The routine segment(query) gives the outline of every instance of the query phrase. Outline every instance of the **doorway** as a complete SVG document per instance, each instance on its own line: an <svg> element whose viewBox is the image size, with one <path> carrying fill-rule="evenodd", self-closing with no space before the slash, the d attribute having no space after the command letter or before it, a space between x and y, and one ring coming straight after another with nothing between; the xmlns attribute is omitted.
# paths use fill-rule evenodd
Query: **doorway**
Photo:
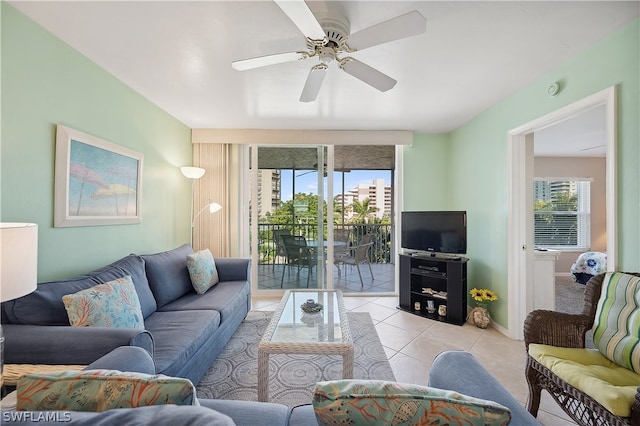
<svg viewBox="0 0 640 426"><path fill-rule="evenodd" d="M604 106L606 133L606 235L606 243L608 258L608 270L615 270L617 242L616 213L617 200L616 181L616 110L615 87L611 87L530 122L508 132L509 190L507 278L508 276L508 336L515 339L523 339L523 323L533 303L533 270L534 248L533 225L533 177L534 133L545 128L597 107Z"/></svg>

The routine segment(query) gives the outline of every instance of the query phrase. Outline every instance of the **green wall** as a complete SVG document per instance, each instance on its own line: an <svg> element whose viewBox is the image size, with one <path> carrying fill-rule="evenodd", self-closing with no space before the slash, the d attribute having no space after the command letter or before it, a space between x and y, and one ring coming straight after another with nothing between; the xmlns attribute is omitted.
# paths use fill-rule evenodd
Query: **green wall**
<svg viewBox="0 0 640 426"><path fill-rule="evenodd" d="M151 103L85 57L7 4L1 3L1 85L0 220L4 222L33 222L39 225L38 277L40 281L64 277L96 268L131 253L148 253L172 248L189 241L190 182L181 175L178 167L193 162L189 128ZM142 153L144 157L141 224L63 228L53 228L55 134L56 124L61 124Z"/></svg>
<svg viewBox="0 0 640 426"><path fill-rule="evenodd" d="M442 178L448 175L448 161L442 160L449 158L449 151L448 134L415 134L412 145L403 147L403 210L409 211L430 210L446 210L449 197L449 190Z"/></svg>
<svg viewBox="0 0 640 426"><path fill-rule="evenodd" d="M415 136L412 150L412 164L420 162L415 153L421 151L430 164L437 160L445 164L448 171L446 184L449 196L439 208L468 210L469 287L490 287L501 297L491 308L494 319L504 327L508 326L507 303L507 241L508 183L507 132L515 128L613 85L617 85L618 103L618 242L619 270L640 271L640 135L639 125L640 109L640 21L637 20L575 57L447 135L449 148L433 150L423 141L430 140L423 135ZM422 193L421 199L404 200L405 205L430 207L431 201L416 176L416 170L405 171L405 194ZM555 97L548 97L546 88L555 81L562 81L562 91Z"/></svg>

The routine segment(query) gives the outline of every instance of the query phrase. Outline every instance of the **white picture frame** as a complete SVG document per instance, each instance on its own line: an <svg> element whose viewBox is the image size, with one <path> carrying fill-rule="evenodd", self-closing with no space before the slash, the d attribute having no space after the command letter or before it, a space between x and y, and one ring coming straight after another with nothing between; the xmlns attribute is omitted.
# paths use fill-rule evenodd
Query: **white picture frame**
<svg viewBox="0 0 640 426"><path fill-rule="evenodd" d="M58 124L56 133L54 227L71 227L131 224L141 223L141 218L143 154L70 128Z"/></svg>

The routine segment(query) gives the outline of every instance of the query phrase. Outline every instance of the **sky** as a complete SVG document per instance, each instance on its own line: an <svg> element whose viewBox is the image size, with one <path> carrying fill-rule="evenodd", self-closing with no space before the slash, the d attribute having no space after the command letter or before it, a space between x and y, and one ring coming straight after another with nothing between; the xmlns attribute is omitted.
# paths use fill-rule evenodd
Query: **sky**
<svg viewBox="0 0 640 426"><path fill-rule="evenodd" d="M391 185L391 171L387 170L354 170L349 172L344 172L345 188L345 192L355 188L359 183L370 184L376 179L384 179L386 185ZM296 171L295 192L298 193L302 192L305 193L317 194L317 180L318 176L316 172L300 171ZM282 201L288 201L292 199L292 171L283 169L281 172L281 195ZM342 182L342 172L334 172L334 196L343 192L341 188Z"/></svg>

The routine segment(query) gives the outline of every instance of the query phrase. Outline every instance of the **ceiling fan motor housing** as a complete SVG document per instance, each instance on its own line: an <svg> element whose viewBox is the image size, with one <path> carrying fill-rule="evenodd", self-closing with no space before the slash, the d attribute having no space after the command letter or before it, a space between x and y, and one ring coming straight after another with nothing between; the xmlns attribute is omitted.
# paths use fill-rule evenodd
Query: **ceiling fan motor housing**
<svg viewBox="0 0 640 426"><path fill-rule="evenodd" d="M328 13L326 15L318 17L318 21L325 32L328 40L327 47L338 48L340 47L342 43L346 41L350 33L350 23L346 17L335 14ZM313 50L315 46L308 40L307 47L311 50Z"/></svg>

